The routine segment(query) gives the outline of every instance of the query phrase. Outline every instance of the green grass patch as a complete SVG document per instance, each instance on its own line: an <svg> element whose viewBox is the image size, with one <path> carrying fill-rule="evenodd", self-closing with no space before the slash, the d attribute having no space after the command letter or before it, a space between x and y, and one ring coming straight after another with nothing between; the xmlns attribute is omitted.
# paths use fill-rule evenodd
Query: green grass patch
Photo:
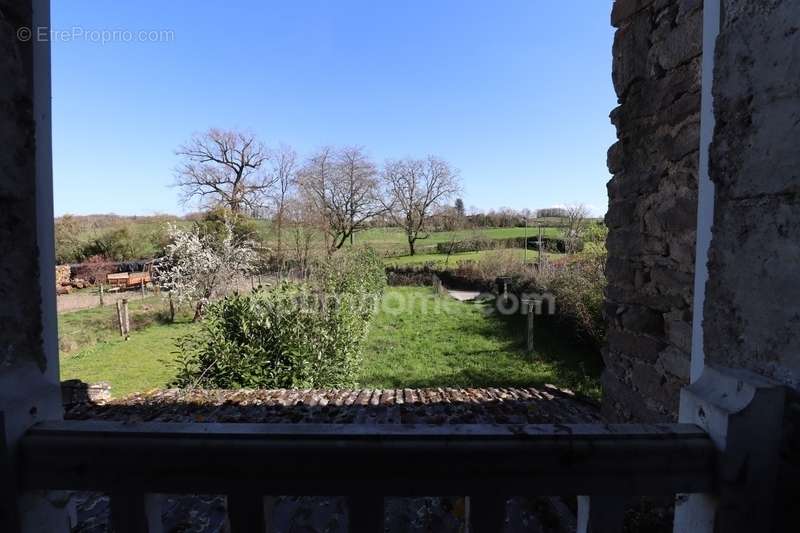
<svg viewBox="0 0 800 533"><path fill-rule="evenodd" d="M176 375L176 342L178 338L195 330L198 325L187 321L181 321L174 324L156 324L139 331L132 332L128 341L118 338L103 341L72 355L61 355L61 379L80 379L88 383L103 381L110 382L113 397L121 397L132 393L167 387Z"/></svg>
<svg viewBox="0 0 800 533"><path fill-rule="evenodd" d="M436 244L445 242L458 241L481 236L488 239L504 239L538 235L538 229L534 227L528 228L514 228L483 228L433 232L425 239L419 239L416 243L416 247L419 253L426 253L434 251ZM356 233L354 237L354 246L359 247L369 247L383 254L388 253L399 254L408 250L407 239L402 229L396 228L372 228L367 230ZM267 221L257 221L256 226L261 237L268 243L275 244L275 235ZM555 237L561 235L558 227L547 227L544 231L545 236ZM322 240L321 234L317 239Z"/></svg>
<svg viewBox="0 0 800 533"><path fill-rule="evenodd" d="M58 316L58 328L60 352L64 355L69 355L103 341L110 340L119 337L118 323L116 313L116 304L112 303L106 306L61 313ZM132 331L140 330L165 319L168 305L158 296L150 296L142 300L132 292L129 301L129 320Z"/></svg>
<svg viewBox="0 0 800 533"><path fill-rule="evenodd" d="M391 300L392 305L384 304L372 325L365 351L365 359L359 382L364 386L378 388L453 387L513 387L540 386L547 383L572 389L594 398L599 398L600 355L595 350L576 344L550 320L543 317L538 322L536 332L536 352L530 359L525 353L525 317L519 314L509 317L488 315L484 304L459 302L446 296L435 296L429 288L396 287L388 290L385 297Z"/></svg>

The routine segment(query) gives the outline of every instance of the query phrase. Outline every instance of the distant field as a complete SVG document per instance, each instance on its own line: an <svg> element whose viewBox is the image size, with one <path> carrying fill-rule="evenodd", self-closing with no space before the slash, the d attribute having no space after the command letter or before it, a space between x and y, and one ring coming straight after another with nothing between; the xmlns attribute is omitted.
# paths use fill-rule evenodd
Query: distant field
<svg viewBox="0 0 800 533"><path fill-rule="evenodd" d="M420 265L431 263L439 267L445 266L454 268L462 261L473 261L493 252L493 250L488 250L484 251L466 252L449 255L449 260L446 254L417 254L413 256L407 256L393 257L384 259L384 263L388 266L399 266ZM517 249L505 249L511 251L517 255L521 263L525 257L524 249L519 248ZM528 250L528 262L535 261L538 252L532 250Z"/></svg>
<svg viewBox="0 0 800 533"><path fill-rule="evenodd" d="M528 228L526 233L526 228L479 228L453 231L432 232L427 238L417 240L416 247L418 253L434 253L436 244L463 240L471 238L481 237L489 239L504 239L537 235L539 231L535 228ZM395 254L407 252L408 248L406 235L402 230L395 228L376 228L357 233L354 240L357 246L368 246L380 252L391 252ZM557 236L558 228L545 228L545 236Z"/></svg>
<svg viewBox="0 0 800 533"><path fill-rule="evenodd" d="M437 232L431 233L428 238L418 240L417 243L421 245L462 240L472 237L480 236L492 239L501 239L538 235L538 230L534 228L518 228L484 228ZM356 242L365 243L382 243L407 245L406 235L402 230L395 228L378 228L364 231L356 234ZM558 228L546 228L545 234L555 236Z"/></svg>
<svg viewBox="0 0 800 533"><path fill-rule="evenodd" d="M174 224L184 228L189 228L193 222L176 217L166 215L149 217L121 217L110 215L94 215L86 217L81 217L83 229L76 235L79 241L88 242L98 238L108 231L125 228L134 240L142 243L141 249L149 258L156 254L156 236L160 235L167 224ZM534 227L525 228L515 227L513 228L483 228L436 232L430 233L427 238L419 239L416 244L418 258L429 254L436 256L424 259L397 257L392 264L415 263L444 260L434 252L437 244L479 237L491 239L504 239L538 235L538 229ZM403 256L407 253L408 247L405 233L400 228L374 228L354 234L354 246L372 248L382 255L391 256ZM268 220L254 220L255 225L260 236L266 243L274 245L277 241L273 226ZM553 226L559 221L548 219L547 224L553 224L544 229L544 236L554 237L559 235L559 229ZM460 254L466 259L478 257L474 254Z"/></svg>

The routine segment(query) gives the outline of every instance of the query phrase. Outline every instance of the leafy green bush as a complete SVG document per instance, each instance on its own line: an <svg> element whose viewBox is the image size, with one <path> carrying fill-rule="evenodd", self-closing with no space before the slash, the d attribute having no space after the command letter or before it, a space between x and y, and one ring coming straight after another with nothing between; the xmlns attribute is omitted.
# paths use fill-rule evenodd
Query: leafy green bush
<svg viewBox="0 0 800 533"><path fill-rule="evenodd" d="M327 294L350 295L355 295L360 297L381 296L386 286L386 277L385 270L382 260L372 249L362 249L355 251L341 251L329 259L317 265L312 273L312 282L321 290Z"/></svg>
<svg viewBox="0 0 800 533"><path fill-rule="evenodd" d="M590 243L605 243L608 233L608 227L602 222L596 222L588 225L587 226L582 235L583 240Z"/></svg>
<svg viewBox="0 0 800 533"><path fill-rule="evenodd" d="M82 230L82 226L79 220L71 215L66 215L55 220L54 226L55 240L55 251L57 264L62 264L75 263L84 259L83 252L83 245L78 236Z"/></svg>
<svg viewBox="0 0 800 533"><path fill-rule="evenodd" d="M184 387L195 386L210 388L304 388L341 387L352 385L361 363L361 350L373 314L374 304L385 286L385 275L380 260L372 252L342 252L317 268L311 280L304 283L283 282L271 290L258 289L247 295L232 295L210 305L199 334L182 339L179 347L182 353L176 385Z"/></svg>
<svg viewBox="0 0 800 533"><path fill-rule="evenodd" d="M445 242L437 243L436 248L436 252L442 254L492 250L508 248L524 248L527 242L527 247L534 250L538 249L538 237L534 236L526 237L516 237L492 239L484 237L476 237L453 242ZM565 253L567 246L565 237L546 236L542 238L542 245L544 250L552 252ZM578 252L583 250L584 243L582 239L578 239L574 244L574 251Z"/></svg>
<svg viewBox="0 0 800 533"><path fill-rule="evenodd" d="M142 258L148 256L151 251L151 246L147 241L135 236L126 228L108 230L95 239L84 246L82 252L82 257L100 256L110 261L121 261Z"/></svg>
<svg viewBox="0 0 800 533"><path fill-rule="evenodd" d="M255 221L242 214L232 212L228 209L220 208L216 208L203 214L201 220L195 222L199 232L204 237L210 238L213 241L220 243L224 240L227 234L226 224L231 226L235 238L239 241L250 241L259 244L261 243L261 237L258 232L258 228Z"/></svg>
<svg viewBox="0 0 800 533"><path fill-rule="evenodd" d="M488 250L502 247L506 239L492 239L480 235L457 241L443 242L437 243L436 248L437 253L445 254L448 253L457 253ZM521 247L524 240L520 238L514 240L518 240Z"/></svg>

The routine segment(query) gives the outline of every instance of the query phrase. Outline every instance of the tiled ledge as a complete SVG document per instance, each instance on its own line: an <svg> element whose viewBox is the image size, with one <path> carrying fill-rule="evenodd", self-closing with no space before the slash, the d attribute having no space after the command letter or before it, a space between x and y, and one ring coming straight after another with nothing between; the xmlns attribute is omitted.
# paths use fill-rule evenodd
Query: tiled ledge
<svg viewBox="0 0 800 533"><path fill-rule="evenodd" d="M597 405L568 391L547 385L541 388L474 388L464 389L442 388L407 389L307 390L280 389L268 390L158 390L100 403L74 405L66 414L67 419L94 419L132 421L186 422L347 423L388 424L411 423L436 424L461 423L517 424L524 423L582 423L603 422Z"/></svg>

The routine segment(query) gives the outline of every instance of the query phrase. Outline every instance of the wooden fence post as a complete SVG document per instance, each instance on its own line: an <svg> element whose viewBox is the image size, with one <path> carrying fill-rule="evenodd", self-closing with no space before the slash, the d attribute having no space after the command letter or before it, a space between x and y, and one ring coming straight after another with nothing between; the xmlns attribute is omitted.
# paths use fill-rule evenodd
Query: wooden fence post
<svg viewBox="0 0 800 533"><path fill-rule="evenodd" d="M436 274L432 274L432 282L434 293L437 295L441 295L444 291L443 286L441 280Z"/></svg>
<svg viewBox="0 0 800 533"><path fill-rule="evenodd" d="M127 299L122 299L122 316L124 327L124 337L127 341L129 337L130 327L129 314L128 301Z"/></svg>
<svg viewBox="0 0 800 533"><path fill-rule="evenodd" d="M116 303L117 319L119 327L120 335L125 338L125 331L122 310L122 302L119 300L117 300Z"/></svg>
<svg viewBox="0 0 800 533"><path fill-rule="evenodd" d="M543 230L541 226L541 224L538 229L538 267L541 272L542 260L542 236Z"/></svg>
<svg viewBox="0 0 800 533"><path fill-rule="evenodd" d="M168 291L169 304L170 318L170 322L174 322L175 318L175 311L174 302L172 296L172 291Z"/></svg>
<svg viewBox="0 0 800 533"><path fill-rule="evenodd" d="M145 298L145 283L144 276L141 281L141 286L140 284L141 292L141 297L143 301Z"/></svg>
<svg viewBox="0 0 800 533"><path fill-rule="evenodd" d="M527 300L526 304L527 314L527 350L529 358L533 358L534 352L534 326L535 308L535 304L533 300Z"/></svg>

